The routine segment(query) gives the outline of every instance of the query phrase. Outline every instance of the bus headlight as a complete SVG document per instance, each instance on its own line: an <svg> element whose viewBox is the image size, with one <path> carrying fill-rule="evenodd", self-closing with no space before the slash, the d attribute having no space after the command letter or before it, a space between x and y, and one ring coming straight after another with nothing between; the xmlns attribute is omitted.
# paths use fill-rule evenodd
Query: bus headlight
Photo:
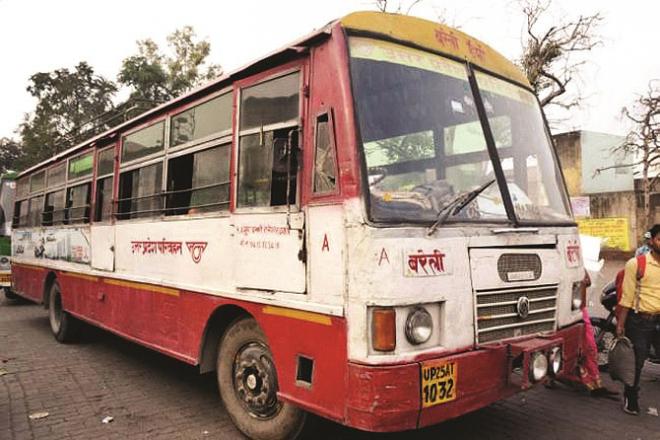
<svg viewBox="0 0 660 440"><path fill-rule="evenodd" d="M548 371L548 360L545 355L541 352L536 352L532 354L531 360L530 371L530 376L533 381L537 382L543 379L546 375Z"/></svg>
<svg viewBox="0 0 660 440"><path fill-rule="evenodd" d="M550 366L550 373L553 375L557 375L561 369L563 361L561 347L554 347L550 352L549 358Z"/></svg>
<svg viewBox="0 0 660 440"><path fill-rule="evenodd" d="M419 345L429 340L433 331L433 323L431 315L423 308L420 307L410 312L406 320L405 333L408 340L411 344Z"/></svg>
<svg viewBox="0 0 660 440"><path fill-rule="evenodd" d="M8 270L10 267L10 262L8 257L4 256L0 256L0 269L4 270Z"/></svg>
<svg viewBox="0 0 660 440"><path fill-rule="evenodd" d="M572 292L572 297L571 310L574 311L579 309L582 303L582 294L583 282L579 281L573 283Z"/></svg>

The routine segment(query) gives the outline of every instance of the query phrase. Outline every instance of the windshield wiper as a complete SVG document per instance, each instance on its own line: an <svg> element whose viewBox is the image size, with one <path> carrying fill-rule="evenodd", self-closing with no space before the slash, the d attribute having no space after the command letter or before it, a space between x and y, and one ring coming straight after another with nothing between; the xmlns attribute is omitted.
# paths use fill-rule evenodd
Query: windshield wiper
<svg viewBox="0 0 660 440"><path fill-rule="evenodd" d="M437 220L431 225L427 231L427 236L432 235L438 227L444 223L450 215L456 215L486 189L495 182L495 178L486 182L479 187L471 191L457 195L457 196L444 206L440 210L437 215Z"/></svg>

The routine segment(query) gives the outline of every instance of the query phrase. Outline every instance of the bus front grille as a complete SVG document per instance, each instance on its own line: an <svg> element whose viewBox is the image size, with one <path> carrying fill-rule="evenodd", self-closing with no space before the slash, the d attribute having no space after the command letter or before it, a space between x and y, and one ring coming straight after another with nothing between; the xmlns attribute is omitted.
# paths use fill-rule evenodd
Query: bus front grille
<svg viewBox="0 0 660 440"><path fill-rule="evenodd" d="M557 284L549 285L511 289L476 291L476 315L477 343L483 343L555 330L556 323Z"/></svg>

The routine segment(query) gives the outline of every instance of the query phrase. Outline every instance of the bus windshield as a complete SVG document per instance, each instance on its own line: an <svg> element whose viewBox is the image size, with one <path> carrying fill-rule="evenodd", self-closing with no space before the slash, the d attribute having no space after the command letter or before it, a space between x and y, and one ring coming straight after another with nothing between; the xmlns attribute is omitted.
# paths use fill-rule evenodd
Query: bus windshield
<svg viewBox="0 0 660 440"><path fill-rule="evenodd" d="M446 216L446 221L474 221L505 222L509 220L478 114L465 65L434 54L387 42L353 36L350 40L351 68L354 96L368 178L370 215L372 220L388 222L430 222ZM505 179L517 220L523 222L567 222L571 219L560 171L553 154L537 100L530 91L478 71L476 76ZM452 209L462 196L482 187L482 191L460 209Z"/></svg>

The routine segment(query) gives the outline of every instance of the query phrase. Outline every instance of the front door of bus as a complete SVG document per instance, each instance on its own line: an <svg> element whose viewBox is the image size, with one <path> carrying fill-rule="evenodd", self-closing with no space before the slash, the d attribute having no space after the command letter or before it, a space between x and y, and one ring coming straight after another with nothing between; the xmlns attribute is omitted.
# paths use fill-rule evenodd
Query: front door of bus
<svg viewBox="0 0 660 440"><path fill-rule="evenodd" d="M238 157L236 163L237 188L236 197L236 208L233 214L233 251L234 277L237 289L251 289L297 293L305 293L306 285L304 215L299 206L300 144L299 138L302 78L301 70L290 70L285 74L274 74L258 81L247 79L240 85L239 100Z"/></svg>

